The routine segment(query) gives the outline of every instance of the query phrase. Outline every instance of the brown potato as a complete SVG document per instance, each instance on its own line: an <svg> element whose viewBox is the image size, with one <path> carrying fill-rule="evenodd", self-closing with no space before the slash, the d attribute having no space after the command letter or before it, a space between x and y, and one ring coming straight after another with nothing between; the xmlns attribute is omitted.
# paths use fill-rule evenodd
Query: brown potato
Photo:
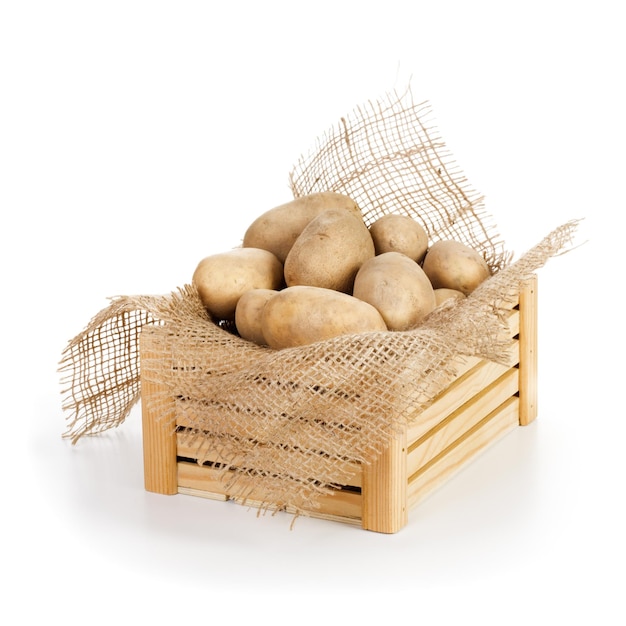
<svg viewBox="0 0 626 626"><path fill-rule="evenodd" d="M237 303L235 311L235 326L240 336L245 339L260 345L268 345L263 335L261 324L261 319L263 310L268 300L280 291L272 289L251 289L242 294Z"/></svg>
<svg viewBox="0 0 626 626"><path fill-rule="evenodd" d="M475 250L455 240L441 240L434 243L429 249L424 259L422 267L435 289L442 288L454 289L460 291L466 295L470 294L474 289L491 275L490 269L484 258Z"/></svg>
<svg viewBox="0 0 626 626"><path fill-rule="evenodd" d="M323 212L311 221L304 229L292 247L284 263L285 282L287 286L304 285L327 288L347 293L351 292L355 276L362 263L376 254L370 233L361 216L344 210L331 209Z"/></svg>
<svg viewBox="0 0 626 626"><path fill-rule="evenodd" d="M448 300L452 299L453 300L462 299L466 297L464 293L460 291L455 289L443 288L439 288L434 290L435 297L437 306Z"/></svg>
<svg viewBox="0 0 626 626"><path fill-rule="evenodd" d="M351 198L344 194L332 192L319 192L297 198L291 201L273 208L262 214L249 225L243 237L243 247L254 247L271 251L283 264L288 253L295 241L309 222L325 210L332 209L346 210L360 217L361 213L359 208Z"/></svg>
<svg viewBox="0 0 626 626"><path fill-rule="evenodd" d="M256 248L235 248L228 251L208 256L201 260L193 274L192 283L197 289L202 303L213 318L219 320L233 320L237 302L243 293L254 288L279 289L284 285L283 265L271 252Z"/></svg>
<svg viewBox="0 0 626 626"><path fill-rule="evenodd" d="M421 263L427 251L429 241L427 232L416 220L406 215L392 213L384 215L371 224L369 228L376 250L376 255L391 251L399 252L404 254L416 262Z"/></svg>
<svg viewBox="0 0 626 626"><path fill-rule="evenodd" d="M401 252L389 251L376 256L366 261L361 267L355 278L353 295L375 307L381 314L389 330L401 331L416 327L435 307L435 297L433 288L428 278L418 263Z"/></svg>
<svg viewBox="0 0 626 626"><path fill-rule="evenodd" d="M385 322L379 312L371 305L345 293L319 287L299 285L285 288L269 300L263 310L261 323L263 335L269 346L275 349L280 349L309 344L345 334L387 330Z"/></svg>

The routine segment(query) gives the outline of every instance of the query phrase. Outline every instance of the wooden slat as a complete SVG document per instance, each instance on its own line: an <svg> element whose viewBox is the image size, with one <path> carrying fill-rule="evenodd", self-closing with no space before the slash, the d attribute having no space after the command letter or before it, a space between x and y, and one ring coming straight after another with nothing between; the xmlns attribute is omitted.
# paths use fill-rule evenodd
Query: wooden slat
<svg viewBox="0 0 626 626"><path fill-rule="evenodd" d="M512 309L508 314L507 320L508 332L508 336L512 338L518 336L519 332L520 317L518 309Z"/></svg>
<svg viewBox="0 0 626 626"><path fill-rule="evenodd" d="M205 436L200 442L189 442L185 432L179 432L177 436L177 452L179 457L195 460L199 459L201 463L212 463L225 464L236 467L245 465L245 456L239 452L235 442L229 443L220 442L219 451L212 448L210 435ZM333 466L344 475L351 475L350 479L346 482L346 486L361 487L361 466L356 462L333 460ZM296 457L300 454L296 451L282 449L280 454Z"/></svg>
<svg viewBox="0 0 626 626"><path fill-rule="evenodd" d="M357 526L361 526L361 520L360 516L356 517L349 515L337 515L319 511L319 510L305 512L307 516L317 519L320 519L354 525ZM294 514L297 512L288 506L286 509L286 513Z"/></svg>
<svg viewBox="0 0 626 626"><path fill-rule="evenodd" d="M444 420L433 429L409 447L407 468L409 477L413 474L474 427L485 417L518 391L518 371L515 367L505 371L503 375L484 388L467 402L454 411Z"/></svg>
<svg viewBox="0 0 626 626"><path fill-rule="evenodd" d="M480 360L467 372L451 384L446 390L408 426L407 439L409 446L422 437L436 426L451 413L470 400L483 389L510 369L506 366L485 360Z"/></svg>
<svg viewBox="0 0 626 626"><path fill-rule="evenodd" d="M348 491L338 490L331 495L321 495L318 499L320 506L319 508L312 508L305 511L307 515L317 518L355 523L361 523L362 501L361 494ZM245 505L259 508L264 506L264 502L246 499ZM297 513L293 507L285 507L285 512L290 513Z"/></svg>
<svg viewBox="0 0 626 626"><path fill-rule="evenodd" d="M144 482L147 491L168 495L173 495L177 493L176 437L174 426L161 417L170 414L173 408L173 399L168 398L164 388L142 377L141 382ZM155 338L146 326L142 331L140 337L141 358L148 358L153 356L152 348Z"/></svg>
<svg viewBox="0 0 626 626"><path fill-rule="evenodd" d="M538 307L537 276L535 275L523 285L520 295L520 327L519 331L520 353L520 388L519 392L520 400L520 409L519 422L522 426L530 424L538 415L538 390L537 386L538 372L538 359L537 352L538 334L537 330L538 324Z"/></svg>
<svg viewBox="0 0 626 626"><path fill-rule="evenodd" d="M518 426L519 406L519 398L512 397L501 406L483 419L480 423L415 474L409 478L408 493L407 500L409 508L413 508L426 497L474 459L487 448L492 445L506 434Z"/></svg>
<svg viewBox="0 0 626 626"><path fill-rule="evenodd" d="M204 489L195 489L195 488L180 486L179 484L178 491L179 494L188 495L224 502L230 499L228 496L222 493L211 492Z"/></svg>
<svg viewBox="0 0 626 626"><path fill-rule="evenodd" d="M225 499L228 499L228 494L223 480L224 476L224 472L205 466L198 465L197 463L183 462L178 462L178 487L200 491L210 494L213 499L217 496L221 496Z"/></svg>
<svg viewBox="0 0 626 626"><path fill-rule="evenodd" d="M395 533L407 523L408 513L406 501L407 479L407 462L406 431L392 439L387 449L376 459L370 464L363 466L362 483L362 528L383 533Z"/></svg>
<svg viewBox="0 0 626 626"><path fill-rule="evenodd" d="M426 410L422 411L413 425L409 427L408 438L409 442L413 441L424 434L439 418L439 413L448 410L446 406L449 390L453 390L460 385L459 379L470 376L469 372L476 369L479 364L482 366L490 361L476 357L464 357L458 356L449 366L456 373L448 385ZM502 364L508 367L517 367L519 360L519 347L518 340L520 317L518 309L511 309L505 314L507 326L506 336L513 340ZM443 397L444 401L440 402Z"/></svg>
<svg viewBox="0 0 626 626"><path fill-rule="evenodd" d="M272 415L267 415L259 419L252 419L242 422L239 416L227 410L219 414L220 434L235 439L245 440L250 439L262 444L266 442L268 431L278 431L281 426L293 427L293 424L283 424L284 417L279 417L274 419ZM203 400L195 399L190 401L180 399L176 404L176 424L181 428L192 430L202 429L208 422L210 428L210 414L205 405L198 409L197 404ZM299 432L299 440L304 447L318 443L320 426L314 417L309 421L302 419L297 425ZM330 430L334 425L330 423L325 426ZM342 426L338 421L335 426ZM280 443L272 440L272 444Z"/></svg>
<svg viewBox="0 0 626 626"><path fill-rule="evenodd" d="M237 502L242 501L238 498L230 496L223 480L224 475L222 471L192 463L183 462L178 464L179 492L212 499L225 500L231 499ZM336 517L356 519L361 519L361 494L357 492L338 490L331 495L323 495L319 496L320 510L313 508L307 512L315 516ZM264 501L261 489L252 492L245 501L246 506L262 506Z"/></svg>

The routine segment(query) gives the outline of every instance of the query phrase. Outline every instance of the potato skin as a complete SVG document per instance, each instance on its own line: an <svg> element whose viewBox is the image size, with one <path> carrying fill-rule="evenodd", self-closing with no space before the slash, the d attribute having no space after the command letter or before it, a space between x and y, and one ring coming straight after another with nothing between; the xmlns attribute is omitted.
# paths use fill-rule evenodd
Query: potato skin
<svg viewBox="0 0 626 626"><path fill-rule="evenodd" d="M390 213L379 218L370 225L369 229L374 242L377 255L392 251L403 253L411 259L419 263L423 260L428 248L429 239L426 230L414 219L406 215Z"/></svg>
<svg viewBox="0 0 626 626"><path fill-rule="evenodd" d="M436 306L433 287L420 265L412 259L400 252L391 251L380 254L365 262L357 273L354 284L353 295L375 307L381 314L389 330L400 331L416 327Z"/></svg>
<svg viewBox="0 0 626 626"><path fill-rule="evenodd" d="M271 251L283 264L289 251L298 237L309 222L322 212L331 209L346 210L360 217L361 213L355 201L347 195L334 192L320 192L299 197L293 200L273 208L258 216L248 227L244 234L242 247L254 247Z"/></svg>
<svg viewBox="0 0 626 626"><path fill-rule="evenodd" d="M265 306L269 300L280 291L273 289L261 289L250 289L242 294L237 303L235 311L235 324L237 331L242 338L260 345L268 345L263 335L261 324L262 313Z"/></svg>
<svg viewBox="0 0 626 626"><path fill-rule="evenodd" d="M242 294L250 289L261 288L278 290L284 286L283 265L270 251L254 248L235 248L230 250L205 257L198 264L192 278L192 283L197 289L201 300L210 315L216 320L233 320L237 303Z"/></svg>
<svg viewBox="0 0 626 626"><path fill-rule="evenodd" d="M375 255L375 248L369 231L361 216L342 210L330 209L322 213L312 220L304 229L293 245L284 263L285 282L287 286L304 285L321 287L347 293L351 292L356 274L363 262Z"/></svg>
<svg viewBox="0 0 626 626"><path fill-rule="evenodd" d="M424 259L422 266L435 289L442 288L454 289L468 295L480 284L491 276L490 268L482 256L475 250L455 240L440 240L431 245Z"/></svg>
<svg viewBox="0 0 626 626"><path fill-rule="evenodd" d="M283 289L268 301L263 310L261 323L263 335L269 346L275 349L281 349L309 344L345 334L387 330L385 322L379 312L372 306L346 293L319 287L298 285Z"/></svg>
<svg viewBox="0 0 626 626"><path fill-rule="evenodd" d="M439 288L434 290L435 297L437 306L448 300L453 300L462 299L466 297L464 293L460 291L455 289L443 288Z"/></svg>

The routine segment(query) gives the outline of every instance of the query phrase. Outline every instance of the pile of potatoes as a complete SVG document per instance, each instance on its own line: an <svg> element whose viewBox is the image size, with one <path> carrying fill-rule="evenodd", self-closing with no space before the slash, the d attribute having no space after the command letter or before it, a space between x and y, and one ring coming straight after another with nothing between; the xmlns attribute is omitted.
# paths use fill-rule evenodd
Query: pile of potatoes
<svg viewBox="0 0 626 626"><path fill-rule="evenodd" d="M248 226L240 247L206 257L197 266L191 280L212 320L230 322L242 338L275 349L304 345L343 334L373 331L400 331L415 328L432 310L449 298L464 298L491 274L489 266L478 252L457 241L441 240L430 245L427 233L416 220L401 214L386 214L367 227L359 208L349 196L333 192L323 192L301 197L266 211Z"/></svg>

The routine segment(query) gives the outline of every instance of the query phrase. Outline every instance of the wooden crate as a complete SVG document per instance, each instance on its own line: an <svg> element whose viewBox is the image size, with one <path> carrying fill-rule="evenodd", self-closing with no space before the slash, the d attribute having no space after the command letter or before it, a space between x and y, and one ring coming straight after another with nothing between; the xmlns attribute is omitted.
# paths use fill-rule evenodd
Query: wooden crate
<svg viewBox="0 0 626 626"><path fill-rule="evenodd" d="M321 508L310 512L314 516L359 525L364 529L385 533L396 533L407 523L409 511L487 448L516 427L529 424L537 416L537 280L535 276L523 285L517 302L511 304L508 322L511 337L515 339L508 363L504 365L481 359L459 359L456 378L400 437L390 440L388 448L374 463L359 468L353 483L322 499ZM211 464L198 464L193 458L196 452L185 448L178 435L158 420L160 409L148 400L158 390L148 381L142 381L142 413L145 487L148 491L170 495L179 493L223 500L231 499ZM141 339L141 355L150 353L153 336L145 332ZM247 505L263 502L263 494L259 493L246 500ZM186 424L178 422L178 428L185 428Z"/></svg>

